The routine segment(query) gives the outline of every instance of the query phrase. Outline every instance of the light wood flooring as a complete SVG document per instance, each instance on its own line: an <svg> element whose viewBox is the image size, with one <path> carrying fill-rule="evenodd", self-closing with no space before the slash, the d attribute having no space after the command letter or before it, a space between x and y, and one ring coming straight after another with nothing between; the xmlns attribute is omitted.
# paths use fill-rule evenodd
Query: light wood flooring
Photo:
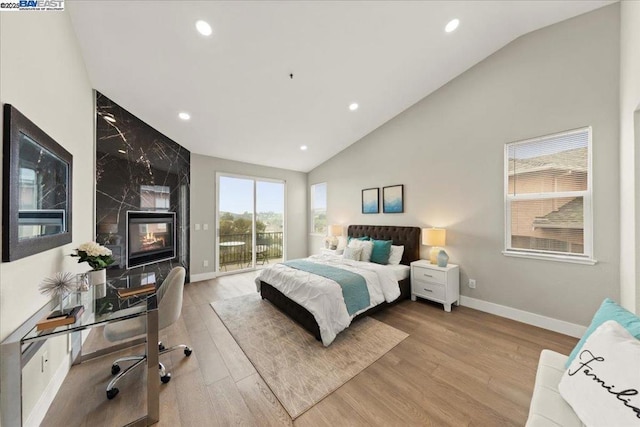
<svg viewBox="0 0 640 427"><path fill-rule="evenodd" d="M545 347L568 355L577 339L463 307L454 306L451 313L445 313L441 305L423 301L405 301L373 317L411 335L388 353L293 422L230 335L208 303L256 291L252 280L256 273L243 273L186 285L182 315L177 323L160 333L164 343L187 343L195 349L188 359L179 350L161 358L174 377L169 383L161 386L159 426L281 426L293 424L297 426L523 426L526 419L540 351ZM104 389L110 378L110 366L115 357L107 356L72 368L46 416L43 426L121 426L146 413L143 383L144 369L119 383L120 393L113 401L107 401ZM139 347L124 352L135 354Z"/></svg>

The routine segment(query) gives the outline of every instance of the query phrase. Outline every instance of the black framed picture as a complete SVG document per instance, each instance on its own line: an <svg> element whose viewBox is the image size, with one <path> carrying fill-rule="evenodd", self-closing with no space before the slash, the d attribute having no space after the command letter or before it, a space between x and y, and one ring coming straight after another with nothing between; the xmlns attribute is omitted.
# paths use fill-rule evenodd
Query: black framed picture
<svg viewBox="0 0 640 427"><path fill-rule="evenodd" d="M379 188L371 188L367 189L362 189L362 214L375 214L379 213Z"/></svg>
<svg viewBox="0 0 640 427"><path fill-rule="evenodd" d="M404 213L404 199L403 201L404 194L403 185L396 185L392 186L383 187L383 213Z"/></svg>

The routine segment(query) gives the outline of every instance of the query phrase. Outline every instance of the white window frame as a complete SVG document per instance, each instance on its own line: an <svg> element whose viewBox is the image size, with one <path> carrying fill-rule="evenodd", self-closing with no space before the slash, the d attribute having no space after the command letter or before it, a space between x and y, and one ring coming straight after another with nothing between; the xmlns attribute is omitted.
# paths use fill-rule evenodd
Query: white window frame
<svg viewBox="0 0 640 427"><path fill-rule="evenodd" d="M593 172L592 163L592 128L589 126L581 128L520 141L512 142L505 144L504 153L504 210L505 214L504 221L505 225L504 248L503 255L512 257L527 258L593 265L597 262L593 257L593 224L592 183ZM588 131L588 173L586 190L548 193L529 193L514 195L509 195L509 148L515 145L521 145L533 143L551 138L579 133ZM583 237L584 254L579 254L531 249L511 248L511 202L516 201L561 198L574 198L582 196L584 205L583 222L584 222Z"/></svg>
<svg viewBox="0 0 640 427"><path fill-rule="evenodd" d="M314 212L314 196L315 192L314 189L316 185L324 185L326 189L325 194L326 194L325 201L325 205L328 205L328 200L327 202L328 194L328 185L326 181L324 182L320 182L310 185L309 190L309 207L310 211L309 219L310 235L315 236L327 236L327 230L323 233L319 233L315 231L315 225L314 221L315 217ZM328 210L328 206L326 206L325 211L325 215Z"/></svg>

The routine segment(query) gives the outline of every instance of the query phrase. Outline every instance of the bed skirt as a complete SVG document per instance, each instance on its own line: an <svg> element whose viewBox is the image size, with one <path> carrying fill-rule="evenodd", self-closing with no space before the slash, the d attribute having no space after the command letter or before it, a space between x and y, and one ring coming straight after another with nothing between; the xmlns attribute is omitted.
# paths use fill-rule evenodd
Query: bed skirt
<svg viewBox="0 0 640 427"><path fill-rule="evenodd" d="M268 283L261 281L260 291L263 299L267 299L274 305L298 323L313 335L319 342L321 339L319 327L314 317L309 311L286 296L281 292ZM408 278L398 282L401 293L399 297L394 301L390 303L386 301L363 312L354 317L352 322L364 317L370 315L399 302L405 299L409 299L411 295L411 290L410 279Z"/></svg>

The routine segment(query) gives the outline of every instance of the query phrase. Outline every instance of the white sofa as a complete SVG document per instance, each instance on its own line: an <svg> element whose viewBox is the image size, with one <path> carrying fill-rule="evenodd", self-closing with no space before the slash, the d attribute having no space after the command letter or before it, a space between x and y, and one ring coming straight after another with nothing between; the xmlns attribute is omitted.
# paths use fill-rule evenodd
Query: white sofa
<svg viewBox="0 0 640 427"><path fill-rule="evenodd" d="M568 427L584 427L584 425L577 416L571 407L561 396L558 390L558 386L565 370L565 364L569 357L556 352L546 349L541 352L538 366L533 394L530 407L528 419L526 423L526 427L555 427L559 426Z"/></svg>

